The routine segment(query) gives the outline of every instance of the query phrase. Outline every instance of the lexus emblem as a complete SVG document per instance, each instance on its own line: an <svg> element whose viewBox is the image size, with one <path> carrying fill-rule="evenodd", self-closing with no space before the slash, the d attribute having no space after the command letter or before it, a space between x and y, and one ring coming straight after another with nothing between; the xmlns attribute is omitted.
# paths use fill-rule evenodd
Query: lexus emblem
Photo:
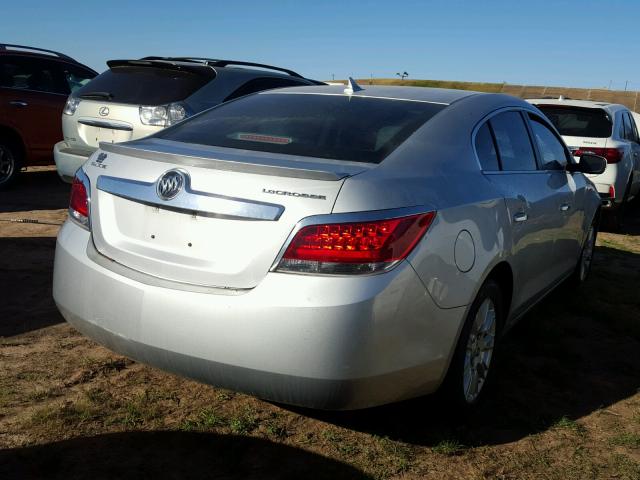
<svg viewBox="0 0 640 480"><path fill-rule="evenodd" d="M177 196L181 192L185 185L186 181L186 174L178 170L171 170L166 172L158 179L156 188L157 194L162 200L169 200Z"/></svg>
<svg viewBox="0 0 640 480"><path fill-rule="evenodd" d="M99 115L104 116L108 116L109 114L109 108L105 106L101 107L100 106L99 112L98 110Z"/></svg>

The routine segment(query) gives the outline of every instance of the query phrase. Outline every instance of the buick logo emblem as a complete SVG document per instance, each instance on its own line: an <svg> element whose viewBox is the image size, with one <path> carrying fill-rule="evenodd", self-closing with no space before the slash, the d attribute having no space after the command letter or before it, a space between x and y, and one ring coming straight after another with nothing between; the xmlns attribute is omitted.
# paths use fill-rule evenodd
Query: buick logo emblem
<svg viewBox="0 0 640 480"><path fill-rule="evenodd" d="M164 200L169 200L177 196L181 192L185 185L186 181L186 174L178 170L171 170L166 172L158 179L156 188L158 197Z"/></svg>
<svg viewBox="0 0 640 480"><path fill-rule="evenodd" d="M109 108L105 106L104 106L100 108L98 112L100 116L108 116L109 114Z"/></svg>

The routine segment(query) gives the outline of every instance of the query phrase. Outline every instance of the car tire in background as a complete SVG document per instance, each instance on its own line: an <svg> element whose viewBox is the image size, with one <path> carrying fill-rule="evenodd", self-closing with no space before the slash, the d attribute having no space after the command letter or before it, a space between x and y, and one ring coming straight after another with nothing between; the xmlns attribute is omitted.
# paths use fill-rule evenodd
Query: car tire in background
<svg viewBox="0 0 640 480"><path fill-rule="evenodd" d="M501 328L504 323L505 315L502 290L497 282L489 278L481 287L468 313L455 350L443 387L442 392L447 402L460 412L469 411L478 405L485 398L487 389L490 385L495 365L496 344Z"/></svg>
<svg viewBox="0 0 640 480"><path fill-rule="evenodd" d="M22 157L20 149L9 139L0 136L0 191L10 186L16 179L20 172L22 164Z"/></svg>

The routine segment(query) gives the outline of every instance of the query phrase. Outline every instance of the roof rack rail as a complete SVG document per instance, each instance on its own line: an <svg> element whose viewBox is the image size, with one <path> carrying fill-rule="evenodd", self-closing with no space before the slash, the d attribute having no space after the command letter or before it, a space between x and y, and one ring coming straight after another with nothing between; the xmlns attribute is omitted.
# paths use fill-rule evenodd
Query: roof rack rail
<svg viewBox="0 0 640 480"><path fill-rule="evenodd" d="M206 58L204 57L167 57L152 56L143 58L140 60L154 60L177 61L192 61L204 63L213 66L225 67L231 65L254 67L263 68L285 73L291 76L299 78L304 78L303 76L294 71L284 68L265 64L250 62L230 60Z"/></svg>
<svg viewBox="0 0 640 480"><path fill-rule="evenodd" d="M29 50L35 53L41 52L45 52L49 54L52 54L58 57L76 63L80 63L71 57L65 54L56 51L35 47L26 46L22 45L10 44L6 44L0 43L0 51L5 51L9 50L7 47L11 49L25 50Z"/></svg>

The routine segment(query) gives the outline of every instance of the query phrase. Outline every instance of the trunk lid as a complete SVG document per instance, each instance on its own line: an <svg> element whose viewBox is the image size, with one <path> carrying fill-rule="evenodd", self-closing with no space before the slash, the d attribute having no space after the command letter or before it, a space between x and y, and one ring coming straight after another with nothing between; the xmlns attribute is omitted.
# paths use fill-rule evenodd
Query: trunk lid
<svg viewBox="0 0 640 480"><path fill-rule="evenodd" d="M203 149L156 140L143 140L139 149L124 145L102 145L105 155L101 163L90 161L85 167L92 183L91 215L93 239L96 249L105 256L132 269L167 280L195 285L235 289L254 288L266 274L296 223L306 216L330 213L345 177L370 168L365 165L341 166L329 162L301 161L295 163L281 156L231 152L226 149ZM162 200L157 193L157 180L171 169L178 169L186 175L184 189L172 200Z"/></svg>

